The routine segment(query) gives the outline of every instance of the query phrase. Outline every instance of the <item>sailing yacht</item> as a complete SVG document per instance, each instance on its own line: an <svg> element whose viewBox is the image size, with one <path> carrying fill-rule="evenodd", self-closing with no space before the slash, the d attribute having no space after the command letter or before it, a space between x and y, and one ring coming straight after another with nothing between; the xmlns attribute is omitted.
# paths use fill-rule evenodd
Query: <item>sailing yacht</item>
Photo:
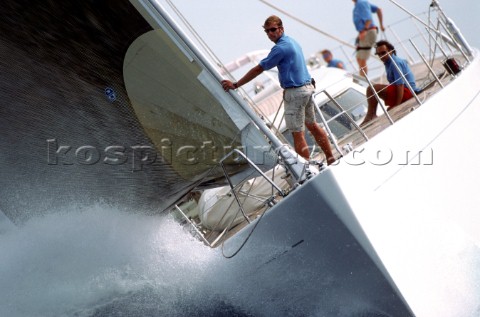
<svg viewBox="0 0 480 317"><path fill-rule="evenodd" d="M443 177L434 177L434 169L440 176L450 165L449 159L438 153L452 146L438 141L450 134L451 126L470 119L461 114L478 105L478 88L465 92L463 106L451 107L459 102L457 90L465 91L465 86L478 80L476 54L442 11L438 2L433 1L431 6L440 19L435 29L412 14L412 18L427 26L430 62L423 57L414 41L409 41L421 61L413 67L423 89L413 98L390 112L382 105L379 119L362 129L354 117L366 103L364 98L347 97L351 91L361 96L358 78L344 72L334 79L322 68L311 72L320 79L314 98L321 124L328 132L340 159L336 166L326 168L314 158L306 162L295 155L283 137L281 92L275 84L255 84L255 96L222 93L216 84L222 77L182 35L157 4L151 4L159 14L160 28L176 41L186 41L176 47L187 51L186 58L204 66L188 79L201 83L212 94L223 100L221 105L236 123L244 113L267 138L270 147L254 134L249 124L236 125L243 150L237 148L214 159L223 170L227 180L224 187L193 192L173 208L180 220L207 245L222 249L226 267L237 275L242 289L260 289L250 298L260 297L283 315L319 315L340 314L344 306L353 307L361 301L367 308L348 315L385 316L407 316L422 315L415 302L416 287L407 286L403 264L392 263L393 253L404 252L410 258L409 249L397 244L411 234L419 234L429 222L417 221L419 207L425 200L419 193L429 192ZM139 70L143 75L141 82L165 70L152 68L151 61L163 59L152 54L142 57L140 51L155 39L145 39L132 53L136 58L150 61L144 64L140 61L128 63L129 67ZM153 98L150 90L132 93L127 82L127 90L136 111L155 113L164 93ZM456 223L471 241L467 243L478 254L476 230L465 223L470 209L466 209ZM243 165L246 170L229 173L230 162ZM449 192L439 195L450 203L456 201L455 194ZM265 313L265 307L252 305L253 314ZM219 183L213 167L208 170L208 178ZM473 274L465 267L456 269L456 274ZM286 271L295 271L294 278L282 278ZM416 194L417 201L404 196L406 192ZM272 103L277 105L275 114L267 110ZM335 127L341 126L347 131L332 133ZM432 216L437 209L427 209L426 215ZM264 151L260 160L255 148ZM453 285L439 285L443 291ZM364 87L373 84L367 77ZM347 87L338 88L342 82L348 82ZM168 36L151 33L154 38ZM425 241L439 236L436 232ZM137 6L138 11L146 10L144 6ZM176 111L186 114L179 105ZM162 121L160 113L154 121ZM407 175L416 180L413 185ZM257 144L252 149L250 141ZM419 268L413 265L412 272Z"/></svg>
<svg viewBox="0 0 480 317"><path fill-rule="evenodd" d="M11 168L3 170L1 211L18 226L36 215L61 209L61 204L99 200L137 207L151 214L168 212L206 246L219 250L216 261L238 286L223 298L227 301L242 297L240 310L251 316L439 316L439 310L455 316L474 316L480 309L479 299L469 293L480 291L478 265L480 236L474 213L480 201L470 180L476 181L474 137L478 120L480 63L477 51L471 48L436 0L428 4L438 21L425 21L399 5L413 20L426 28L427 55L420 53L414 39L409 42L419 61L412 68L423 89L415 97L389 112L381 103L378 119L365 127L358 126L366 108L365 88L382 78L360 79L347 72L311 64L317 87L314 97L320 122L327 131L339 161L333 166L325 167L318 149L309 161L295 155L283 125L281 93L274 80L259 85L250 92L224 92L219 83L230 68L217 65L197 47L177 21L155 0L131 0L99 5L68 1L59 6L51 1L41 6L14 1L3 1L2 16L18 16L19 11L26 22L21 29L10 19L2 19L2 100L7 104L0 119L5 147L15 141L16 149L3 152L0 157ZM452 253L467 258L461 265L451 265ZM438 303L447 293L455 293L451 301ZM460 289L455 282L474 284ZM444 274L453 274L456 279L442 279Z"/></svg>

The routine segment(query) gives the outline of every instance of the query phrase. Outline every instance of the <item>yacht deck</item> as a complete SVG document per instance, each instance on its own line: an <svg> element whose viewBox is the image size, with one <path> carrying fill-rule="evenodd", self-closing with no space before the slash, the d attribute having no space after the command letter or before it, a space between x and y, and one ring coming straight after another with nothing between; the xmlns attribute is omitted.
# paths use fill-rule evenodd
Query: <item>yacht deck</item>
<svg viewBox="0 0 480 317"><path fill-rule="evenodd" d="M413 111L422 106L414 97L399 105L389 110L388 113L391 118L393 123L383 114L361 127L366 136L370 139L393 124L406 116ZM425 64L421 63L411 66L411 68L415 75L417 85L422 91L416 95L422 104L442 88L436 79L429 71ZM337 141L340 149L342 149L346 146L350 145L353 149L367 141L363 135L357 129L353 131ZM441 59L436 59L432 67L437 77L444 87L455 78L444 67ZM386 83L385 79L380 78L374 83ZM464 58L459 56L454 57L463 63L465 62ZM337 152L339 158L343 154Z"/></svg>

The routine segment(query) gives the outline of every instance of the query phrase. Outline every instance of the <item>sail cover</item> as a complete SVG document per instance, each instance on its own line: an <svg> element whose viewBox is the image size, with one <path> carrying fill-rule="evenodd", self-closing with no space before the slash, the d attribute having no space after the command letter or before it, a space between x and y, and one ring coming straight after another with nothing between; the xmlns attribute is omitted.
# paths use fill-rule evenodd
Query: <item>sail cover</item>
<svg viewBox="0 0 480 317"><path fill-rule="evenodd" d="M188 43L178 43L179 39L168 33L173 31L165 26L158 28L139 36L130 46L124 60L124 82L133 108L146 133L150 137L158 152L183 179L195 179L207 173L210 179L220 176L221 170L218 164L222 158L234 149L239 149L246 153L249 158L264 169L271 168L275 157L266 139L251 121L247 115L230 95L224 92L219 82L204 66L189 48ZM247 163L234 155L225 160L225 163L233 173L245 167Z"/></svg>

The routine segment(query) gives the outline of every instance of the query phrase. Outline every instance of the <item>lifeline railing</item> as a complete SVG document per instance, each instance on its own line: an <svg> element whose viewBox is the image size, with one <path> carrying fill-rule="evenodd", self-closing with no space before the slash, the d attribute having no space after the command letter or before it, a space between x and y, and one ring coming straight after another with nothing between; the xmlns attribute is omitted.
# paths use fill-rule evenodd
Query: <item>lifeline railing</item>
<svg viewBox="0 0 480 317"><path fill-rule="evenodd" d="M315 107L325 128L329 137L337 151L343 155L343 153L339 146L335 136L329 127L329 123L336 120L342 116L346 116L348 120L354 127L358 132L362 134L366 141L368 141L368 137L365 133L351 116L348 111L348 110L343 108L343 106L325 90L312 94L312 99L315 105ZM324 115L322 111L321 112L321 107L317 101L316 96L324 94L340 111L328 120L326 120Z"/></svg>
<svg viewBox="0 0 480 317"><path fill-rule="evenodd" d="M427 69L428 73L439 86L443 89L444 85L435 72L432 65L437 56L436 51L438 49L445 59L442 63L444 67L452 77L456 77L463 67L470 63L470 58L473 53L468 44L454 24L449 18L445 16L437 1L433 0L431 6L437 13L438 20L436 29L430 26L434 23L429 18L428 25L417 17L417 16L409 12L394 1L393 2L410 15L409 20L413 22L419 32L415 37L420 36L427 45L430 57L430 63L425 57L414 42L413 37L407 40ZM313 94L314 102L319 94L325 94L328 98L341 111L335 116L326 121L319 103L315 102L320 119L324 126L332 142L339 153L342 153L333 133L329 127L329 123L336 119L339 115L346 115L357 131L367 140L369 139L362 128L358 126L345 109L325 90ZM372 97L376 98L378 103L389 122L393 124L394 122L383 102L375 89L372 81L363 70L362 71L367 85L373 93ZM401 76L403 81L411 92L417 103L421 106L422 102L418 95L423 89L419 91L415 91L406 78L405 74L401 70L397 63L391 59L395 68ZM412 62L414 61L413 55L407 47L405 42L401 41L395 31L389 25L388 29L395 37L402 48L406 53L407 58ZM454 56L455 54L459 55L465 59L465 64L458 66ZM418 25L419 23L425 26L426 34L422 33ZM342 46L342 51L346 57L345 51ZM447 48L450 52L450 54L446 52ZM430 83L426 85L430 87Z"/></svg>
<svg viewBox="0 0 480 317"><path fill-rule="evenodd" d="M208 207L208 211L215 211L217 222L207 230L203 230L202 225L191 220L178 204L174 206L175 209L193 229L194 233L206 244L211 247L215 247L228 237L228 233L240 223L251 223L253 215L257 216L260 211L262 215L266 210L275 205L278 199L286 196L291 187L291 183L283 187L276 182L276 177L275 173L280 165L275 165L271 170L271 177L264 172L240 150L234 149L224 157L218 163L222 168L228 184L229 191L222 191L222 197L233 197L233 199L223 200L219 196L215 195L218 200ZM233 181L228 172L224 163L234 156L240 156L253 171L241 180ZM263 179L264 181L263 185L261 193L254 190L255 186L259 186ZM247 198L250 210L246 210ZM217 203L221 205L219 209L215 209ZM284 175L282 179L289 177L289 175ZM238 219L243 217L243 221Z"/></svg>
<svg viewBox="0 0 480 317"><path fill-rule="evenodd" d="M437 1L433 1L430 7L437 11L438 17L436 28L432 27L433 23L429 18L428 23L426 23L394 1L389 0L410 15L409 19L414 21L419 35L427 45L430 57L430 63L420 51L411 36L408 41L423 62L436 83L443 88L443 84L436 74L432 66L438 49L446 60L442 63L452 77L456 77L458 73L462 69L454 69L456 64L449 65L447 61L457 52L465 59L465 66L470 63L470 58L473 53L470 47L452 21L445 16ZM336 119L341 115L346 115L349 121L360 134L368 141L368 138L364 130L355 122L346 109L325 89L313 95L314 101L316 96L323 94L341 111L339 113L328 120L326 120L317 102L315 102L320 118L326 129L329 136L338 152L342 153L334 135L329 127L329 123ZM264 200L265 205L270 206L275 203L274 196L274 189L278 191L279 196L284 196L285 192L275 184L273 180L266 176L253 162L249 162L248 158L240 151L235 152L244 157L249 164L265 179L271 184L272 194ZM241 189L245 180L235 185L231 181L227 175L227 180L236 202L239 206L239 210L247 222L250 221L248 216L241 203L238 193ZM375 92L373 95L377 100L390 123L394 123L382 101L373 87L373 83L369 77L365 75L365 79L369 87ZM387 28L397 39L396 45L400 45L405 52L406 57L411 61L414 61L413 55L408 49L405 42L401 41L398 36L392 28ZM407 84L418 104L420 105L421 101L413 90L411 86ZM216 244L228 230L226 228L218 238L211 244L204 238L210 245ZM418 24L422 24L425 28L427 37L423 35ZM402 79L407 83L405 76L402 73ZM394 63L397 70L399 66ZM445 51L450 49L450 54Z"/></svg>
<svg viewBox="0 0 480 317"><path fill-rule="evenodd" d="M391 25L387 26L387 31L393 35L397 41L395 44L401 47L407 58L411 63L415 61L414 54L408 47L408 43L424 64L430 75L437 84L443 89L444 85L435 72L432 66L434 61L437 57L437 48L446 60L442 63L449 73L454 77L459 73L461 67L457 67L455 59L452 56L457 52L464 57L467 65L470 61L469 56L472 56L472 51L468 44L454 24L443 12L437 1L434 0L429 7L430 11L419 14L413 14L392 0L390 1L396 5L402 10L406 12L409 16L405 19L394 24L409 22L415 26L417 32L406 41L402 41L397 33ZM372 80L363 70L359 71L364 74L364 79L369 87L373 91L372 98L376 98L381 110L392 125L394 122L383 102L374 88ZM334 135L327 125L336 119L325 120L321 112L318 108L317 110L332 142L339 153L342 153L335 139ZM394 62L394 66L399 72L403 80L415 99L419 106L422 102L405 77L404 73L399 70L399 66ZM414 42L415 38L421 38L428 49L428 53L430 61L428 61ZM366 134L350 116L348 119L356 129L368 141ZM345 47L352 48L348 43L340 41L343 45L340 48L349 61L351 65L354 65L346 52ZM340 109L341 115L348 115L348 112L339 105L332 96L326 96ZM432 18L431 11L435 12L437 15L436 27L432 27L435 23ZM419 16L424 15L428 17L428 21L424 22ZM422 24L426 32L421 31ZM278 112L275 116L274 122L277 120ZM306 25L311 28L317 29L310 25ZM371 59L376 63L378 59ZM327 90L320 92L326 94ZM279 109L283 106L280 102ZM280 122L284 121L282 116ZM454 65L449 65L451 61ZM383 68L383 64L379 67Z"/></svg>

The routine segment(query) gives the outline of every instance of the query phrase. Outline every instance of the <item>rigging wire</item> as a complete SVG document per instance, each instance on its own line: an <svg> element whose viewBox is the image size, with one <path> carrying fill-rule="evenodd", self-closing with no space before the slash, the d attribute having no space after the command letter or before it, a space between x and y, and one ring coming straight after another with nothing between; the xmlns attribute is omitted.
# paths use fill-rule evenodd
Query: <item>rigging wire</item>
<svg viewBox="0 0 480 317"><path fill-rule="evenodd" d="M272 4L265 0L259 0L259 1L272 8L276 10L302 24L321 34L338 42L344 45L354 49L356 48L355 46L327 32L323 31L312 25L308 23L280 8Z"/></svg>
<svg viewBox="0 0 480 317"><path fill-rule="evenodd" d="M235 256L241 251L248 241L253 234L253 233L265 214L268 208L267 209L263 211L259 218L256 222L251 230L245 239L236 251L229 255L226 255L225 252L224 247L225 239L222 243L222 254L225 258L229 259L234 257Z"/></svg>
<svg viewBox="0 0 480 317"><path fill-rule="evenodd" d="M233 74L231 73L220 59L207 44L194 28L188 21L179 9L175 5L171 0L165 0L171 8L181 21L186 27L197 42L203 49L205 53L209 56L212 61L229 79L234 80ZM268 117L258 106L252 99L248 93L242 87L238 90L242 97L261 118L266 122L273 126Z"/></svg>
<svg viewBox="0 0 480 317"><path fill-rule="evenodd" d="M210 57L213 62L217 64L217 66L223 69L225 68L223 64L218 57L210 48L206 43L201 37L195 29L188 21L178 8L175 6L171 0L166 0L166 1L178 17L191 33L197 41L198 43L205 51Z"/></svg>

